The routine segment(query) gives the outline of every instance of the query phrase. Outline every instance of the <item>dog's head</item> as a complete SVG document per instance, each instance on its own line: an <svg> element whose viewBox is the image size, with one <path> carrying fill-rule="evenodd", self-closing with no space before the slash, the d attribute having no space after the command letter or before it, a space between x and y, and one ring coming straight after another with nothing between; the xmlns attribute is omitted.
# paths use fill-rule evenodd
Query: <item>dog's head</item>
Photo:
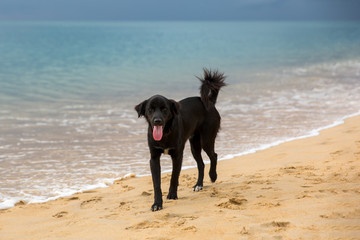
<svg viewBox="0 0 360 240"><path fill-rule="evenodd" d="M173 100L170 100L160 95L156 95L146 100L135 106L135 110L137 111L139 117L144 116L148 122L150 126L153 131L153 136L154 140L159 141L162 139L163 134L163 130L168 121L172 119L179 113L180 105L179 103Z"/></svg>

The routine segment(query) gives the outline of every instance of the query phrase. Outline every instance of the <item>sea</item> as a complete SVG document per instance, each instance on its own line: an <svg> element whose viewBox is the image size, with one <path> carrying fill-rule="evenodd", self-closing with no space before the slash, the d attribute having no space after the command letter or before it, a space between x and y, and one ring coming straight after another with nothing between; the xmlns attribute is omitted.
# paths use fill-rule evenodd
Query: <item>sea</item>
<svg viewBox="0 0 360 240"><path fill-rule="evenodd" d="M150 157L146 140L147 124L144 118L138 118L133 106L157 93L177 101L190 96L199 96L200 81L195 76L201 76L204 67L226 73L228 85L221 90L216 107L222 116L221 129L216 140L216 151L221 161L265 149L287 141L317 135L320 130L343 123L345 118L360 114L360 22L343 21L331 22L282 21L272 22L252 21L224 22L17 22L0 21L0 208L10 208L20 201L28 203L44 202L90 189L105 187L130 174L141 176L150 175L149 161ZM192 168L196 166L187 143L182 168ZM161 163L163 173L171 171L171 159L167 156L162 156ZM203 152L205 163L210 161ZM219 172L218 180L223 175Z"/></svg>

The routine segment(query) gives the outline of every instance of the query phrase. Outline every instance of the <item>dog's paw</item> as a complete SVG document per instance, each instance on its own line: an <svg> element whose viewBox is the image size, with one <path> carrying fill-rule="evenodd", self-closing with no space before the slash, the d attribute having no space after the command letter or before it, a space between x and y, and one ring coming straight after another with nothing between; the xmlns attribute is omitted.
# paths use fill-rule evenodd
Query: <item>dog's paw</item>
<svg viewBox="0 0 360 240"><path fill-rule="evenodd" d="M178 199L177 193L170 193L167 195L167 199L171 199L176 200Z"/></svg>
<svg viewBox="0 0 360 240"><path fill-rule="evenodd" d="M217 177L216 168L215 170L211 169L210 170L209 175L212 182L214 183L216 181Z"/></svg>
<svg viewBox="0 0 360 240"><path fill-rule="evenodd" d="M162 209L162 207L163 209L162 204L154 203L151 208L152 211L157 211Z"/></svg>
<svg viewBox="0 0 360 240"><path fill-rule="evenodd" d="M197 184L193 187L193 191L198 192L202 190L203 189L203 185L199 185Z"/></svg>

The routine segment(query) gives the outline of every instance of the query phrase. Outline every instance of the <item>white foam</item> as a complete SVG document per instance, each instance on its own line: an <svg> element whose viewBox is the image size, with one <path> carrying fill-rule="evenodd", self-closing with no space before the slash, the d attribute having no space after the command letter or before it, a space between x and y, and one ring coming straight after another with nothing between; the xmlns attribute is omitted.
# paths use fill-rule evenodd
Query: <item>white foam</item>
<svg viewBox="0 0 360 240"><path fill-rule="evenodd" d="M121 178L116 178L112 179L108 178L106 178L99 180L99 183L80 187L73 186L71 189L54 190L53 194L57 196L52 197L36 196L28 194L26 194L22 192L23 197L18 197L8 198L0 196L0 199L4 199L0 203L0 209L6 209L14 207L16 203L20 201L24 201L26 203L42 203L55 200L59 198L66 197L68 197L76 193L92 190L96 189L109 187L109 185L112 185L116 180L123 179ZM130 173L124 176L124 179L127 175L127 177L135 177L135 175L131 173Z"/></svg>
<svg viewBox="0 0 360 240"><path fill-rule="evenodd" d="M122 128L129 128L127 129L132 128L130 126L125 124L119 123L116 125Z"/></svg>
<svg viewBox="0 0 360 240"><path fill-rule="evenodd" d="M0 209L6 209L14 207L16 203L22 200L21 198L5 198L0 204Z"/></svg>
<svg viewBox="0 0 360 240"><path fill-rule="evenodd" d="M13 145L2 145L4 146L0 146L0 149L7 149L11 147Z"/></svg>

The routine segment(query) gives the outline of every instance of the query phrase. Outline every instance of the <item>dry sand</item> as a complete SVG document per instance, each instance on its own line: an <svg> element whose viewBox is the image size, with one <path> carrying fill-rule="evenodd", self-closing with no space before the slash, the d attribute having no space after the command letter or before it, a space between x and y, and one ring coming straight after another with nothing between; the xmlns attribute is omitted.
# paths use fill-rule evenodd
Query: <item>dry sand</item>
<svg viewBox="0 0 360 240"><path fill-rule="evenodd" d="M360 117L353 117L336 127L322 131L319 136L293 141L259 152L230 160L223 161L218 164L218 181L212 185L207 175L204 184L204 191L194 193L191 188L195 184L197 169L182 171L178 195L179 200L164 200L164 209L158 212L150 212L153 199L151 177L131 178L119 181L108 188L84 192L72 196L41 204L19 205L10 209L0 211L0 239L163 239L360 239ZM169 185L169 174L163 174L162 188L165 196Z"/></svg>

